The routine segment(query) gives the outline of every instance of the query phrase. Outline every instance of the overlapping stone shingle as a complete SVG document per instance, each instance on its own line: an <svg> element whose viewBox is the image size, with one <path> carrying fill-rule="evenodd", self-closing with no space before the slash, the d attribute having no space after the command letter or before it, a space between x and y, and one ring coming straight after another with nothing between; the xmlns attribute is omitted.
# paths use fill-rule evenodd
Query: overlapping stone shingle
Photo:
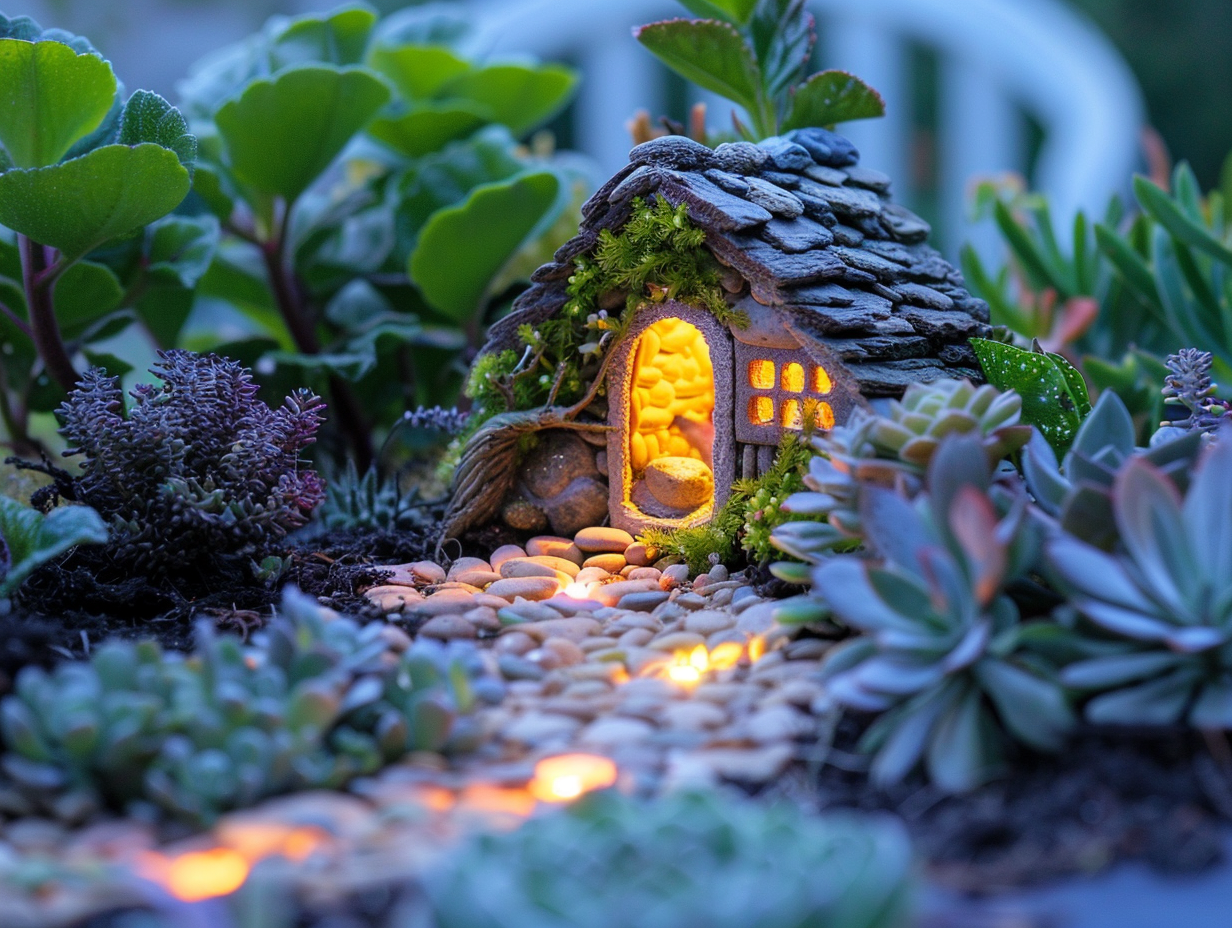
<svg viewBox="0 0 1232 928"><path fill-rule="evenodd" d="M674 205L686 203L691 220L707 232L707 245L735 279L730 300L751 299L781 311L784 328L798 334L807 349L841 358L867 396L894 395L912 381L978 374L968 337L987 333L988 308L965 290L960 273L925 243L929 224L889 199L890 177L858 163L858 153L848 140L828 130L803 128L759 143L731 142L711 149L678 135L654 140L632 149L629 162L584 205L580 233L532 276L533 285L516 301L514 311L491 328L485 352L518 347L515 330L523 323L535 324L559 311L567 299L566 288L575 257L592 249L602 228L618 231L629 218L634 198L661 196Z"/></svg>

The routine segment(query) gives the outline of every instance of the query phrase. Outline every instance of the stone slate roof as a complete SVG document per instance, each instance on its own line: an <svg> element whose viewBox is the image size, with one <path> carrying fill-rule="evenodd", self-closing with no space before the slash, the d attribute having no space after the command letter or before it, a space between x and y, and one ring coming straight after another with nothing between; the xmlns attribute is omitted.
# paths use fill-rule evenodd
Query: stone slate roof
<svg viewBox="0 0 1232 928"><path fill-rule="evenodd" d="M691 220L706 231L708 247L720 262L738 272L748 286L732 303L748 295L758 303L780 309L785 327L816 355L838 354L866 396L898 395L908 383L946 376L979 377L979 367L966 339L987 333L988 306L965 291L961 274L925 242L930 230L924 221L889 198L890 178L858 164L858 153L848 140L825 129L800 129L756 144L736 141L711 149L681 136L667 136L638 145L630 153L630 162L584 204L581 231L532 276L532 286L516 300L512 313L492 326L485 352L517 346L516 327L548 319L563 306L575 256L591 251L604 227L617 231L630 217L634 197L662 196L674 206L687 202Z"/></svg>

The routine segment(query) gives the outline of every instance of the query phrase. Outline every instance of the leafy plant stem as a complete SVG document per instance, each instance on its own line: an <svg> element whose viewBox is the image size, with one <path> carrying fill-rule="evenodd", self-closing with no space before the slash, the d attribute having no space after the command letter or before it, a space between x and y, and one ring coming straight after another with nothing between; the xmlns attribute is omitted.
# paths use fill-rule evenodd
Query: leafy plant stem
<svg viewBox="0 0 1232 928"><path fill-rule="evenodd" d="M55 277L46 277L45 273L51 265L46 249L26 236L18 235L19 244L31 334L37 350L49 373L64 390L71 390L78 382L78 375L66 348L55 317L52 297Z"/></svg>
<svg viewBox="0 0 1232 928"><path fill-rule="evenodd" d="M305 355L319 355L321 346L302 298L303 289L289 268L286 253L289 220L294 203L289 201L284 207L275 238L260 244L260 248L277 306L297 349ZM337 414L333 417L345 435L361 473L371 465L374 453L366 417L359 402L350 385L340 377L334 375L329 378L329 390Z"/></svg>

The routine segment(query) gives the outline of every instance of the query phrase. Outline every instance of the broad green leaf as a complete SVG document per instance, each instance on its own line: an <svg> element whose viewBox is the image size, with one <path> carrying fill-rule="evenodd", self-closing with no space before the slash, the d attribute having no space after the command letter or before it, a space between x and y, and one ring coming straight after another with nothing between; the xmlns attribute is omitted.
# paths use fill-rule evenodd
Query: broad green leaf
<svg viewBox="0 0 1232 928"><path fill-rule="evenodd" d="M117 88L116 79L109 64L96 54L77 54L70 46L51 41L29 42L16 39L0 39L0 140L14 165L20 168L39 168L57 163L74 143L97 128L112 107Z"/></svg>
<svg viewBox="0 0 1232 928"><path fill-rule="evenodd" d="M193 192L197 195L212 214L223 220L229 219L234 209L235 201L234 192L222 174L223 168L198 164L193 173Z"/></svg>
<svg viewBox="0 0 1232 928"><path fill-rule="evenodd" d="M757 112L761 95L761 75L753 53L737 30L725 22L672 20L645 25L634 31L635 37L670 68L683 77L738 104L751 112Z"/></svg>
<svg viewBox="0 0 1232 928"><path fill-rule="evenodd" d="M256 80L241 95L220 107L215 122L226 146L232 171L238 179L261 193L293 199L303 192L325 169L388 100L391 93L383 81L365 69L306 66L285 71L271 80Z"/></svg>
<svg viewBox="0 0 1232 928"><path fill-rule="evenodd" d="M407 6L383 18L377 26L374 45L393 47L407 44L444 46L456 49L473 31L473 16L448 4L428 4L421 6Z"/></svg>
<svg viewBox="0 0 1232 928"><path fill-rule="evenodd" d="M1186 215L1179 204L1162 189L1147 178L1138 175L1134 180L1134 192L1142 208L1177 240L1205 252L1225 264L1232 265L1232 251L1203 225Z"/></svg>
<svg viewBox="0 0 1232 928"><path fill-rule="evenodd" d="M91 322L104 316L119 307L124 292L119 279L111 269L104 265L88 261L79 261L68 268L56 281L53 291L53 303L55 315L64 335L72 338Z"/></svg>
<svg viewBox="0 0 1232 928"><path fill-rule="evenodd" d="M418 101L432 99L444 85L471 70L471 65L448 48L432 45L407 44L394 47L378 46L369 55L368 64L391 81L401 96L410 101Z"/></svg>
<svg viewBox="0 0 1232 928"><path fill-rule="evenodd" d="M725 21L737 26L742 26L746 24L751 16L759 0L680 0L681 4L696 16L707 19L716 19Z"/></svg>
<svg viewBox="0 0 1232 928"><path fill-rule="evenodd" d="M38 567L79 544L101 544L107 541L107 529L98 513L89 507L73 505L59 507L46 515L9 497L0 496L0 537L8 548L10 564L6 573L0 577L0 597L10 594Z"/></svg>
<svg viewBox="0 0 1232 928"><path fill-rule="evenodd" d="M223 244L205 275L200 280L197 287L197 299L208 318L226 319L228 315L242 317L243 323L251 325L251 331L229 334L229 340L241 341L250 335L258 335L276 340L280 349L292 350L294 345L273 299L263 267L245 265L246 254L239 254L237 249Z"/></svg>
<svg viewBox="0 0 1232 928"><path fill-rule="evenodd" d="M212 215L194 217L169 216L146 227L142 258L146 264L147 282L140 290L134 308L160 347L177 347L181 331L192 309L195 297L194 288L210 267L219 243L219 224Z"/></svg>
<svg viewBox="0 0 1232 928"><path fill-rule="evenodd" d="M459 323L469 323L482 308L490 282L538 225L557 199L560 186L557 176L548 172L521 175L510 180L476 188L463 203L437 212L422 229L416 249L410 256L408 273L431 305L444 315Z"/></svg>
<svg viewBox="0 0 1232 928"><path fill-rule="evenodd" d="M1066 359L1056 354L1024 350L1008 344L973 338L971 344L990 383L1001 390L1015 390L1022 399L1021 422L1036 426L1060 456L1068 448L1083 420L1091 410L1089 395L1081 376Z"/></svg>
<svg viewBox="0 0 1232 928"><path fill-rule="evenodd" d="M788 114L781 127L782 131L811 126L830 126L844 121L881 117L885 112L884 100L875 90L854 76L843 71L831 70L814 74L794 90Z"/></svg>
<svg viewBox="0 0 1232 928"><path fill-rule="evenodd" d="M342 66L362 64L372 30L377 20L376 12L364 6L355 5L342 7L324 15L311 14L291 19L277 33L271 42L269 56L272 71L307 63L327 63Z"/></svg>
<svg viewBox="0 0 1232 928"><path fill-rule="evenodd" d="M172 279L183 287L192 288L209 268L219 241L219 222L212 216L169 216L149 226L146 231L145 254L148 272L157 279Z"/></svg>
<svg viewBox="0 0 1232 928"><path fill-rule="evenodd" d="M759 0L755 7L746 31L750 41L754 60L758 63L764 96L771 101L777 101L792 86L804 80L807 66L816 36L813 17L806 9L802 0ZM767 131L773 131L774 126L766 126Z"/></svg>
<svg viewBox="0 0 1232 928"><path fill-rule="evenodd" d="M409 254L422 228L437 210L461 202L475 187L509 178L521 172L524 166L515 153L516 142L504 127L491 125L468 139L450 144L439 151L425 156L416 162L399 183L397 205L397 231L400 249Z"/></svg>
<svg viewBox="0 0 1232 928"><path fill-rule="evenodd" d="M447 83L441 90L441 96L475 103L485 107L490 111L492 121L505 125L516 135L521 135L555 115L565 106L577 85L577 75L571 69L558 65L497 64L467 72Z"/></svg>
<svg viewBox="0 0 1232 928"><path fill-rule="evenodd" d="M486 107L461 101L434 103L421 105L401 115L377 119L367 128L370 135L403 154L415 158L437 151L449 142L465 138L490 121Z"/></svg>
<svg viewBox="0 0 1232 928"><path fill-rule="evenodd" d="M181 163L191 168L196 155L197 144L194 136L189 133L187 122L179 111L158 94L138 89L127 101L121 117L117 143L122 145L133 146L144 143L154 143L175 152Z"/></svg>
<svg viewBox="0 0 1232 928"><path fill-rule="evenodd" d="M147 142L134 147L109 145L62 164L30 170L12 170L0 175L0 224L61 251L64 260L73 261L110 239L125 235L170 212L183 200L190 187L189 174L172 151Z"/></svg>

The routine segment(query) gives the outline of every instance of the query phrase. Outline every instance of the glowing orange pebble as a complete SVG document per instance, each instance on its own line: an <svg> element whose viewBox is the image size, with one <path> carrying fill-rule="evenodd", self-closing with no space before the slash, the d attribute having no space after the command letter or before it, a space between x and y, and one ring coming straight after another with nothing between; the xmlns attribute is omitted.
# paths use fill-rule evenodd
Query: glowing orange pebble
<svg viewBox="0 0 1232 928"><path fill-rule="evenodd" d="M138 866L142 875L160 884L180 901L195 902L231 894L240 888L248 877L251 866L242 854L232 848L219 847L208 850L189 852L170 858L154 853L144 855Z"/></svg>
<svg viewBox="0 0 1232 928"><path fill-rule="evenodd" d="M536 764L533 777L527 786L530 794L540 801L557 803L570 801L588 792L609 787L617 783L618 769L610 759L597 755L575 753L546 758Z"/></svg>
<svg viewBox="0 0 1232 928"><path fill-rule="evenodd" d="M499 815L506 815L522 818L528 817L534 811L535 799L527 790L484 784L471 784L464 789L459 799L460 805L466 809L476 812Z"/></svg>

